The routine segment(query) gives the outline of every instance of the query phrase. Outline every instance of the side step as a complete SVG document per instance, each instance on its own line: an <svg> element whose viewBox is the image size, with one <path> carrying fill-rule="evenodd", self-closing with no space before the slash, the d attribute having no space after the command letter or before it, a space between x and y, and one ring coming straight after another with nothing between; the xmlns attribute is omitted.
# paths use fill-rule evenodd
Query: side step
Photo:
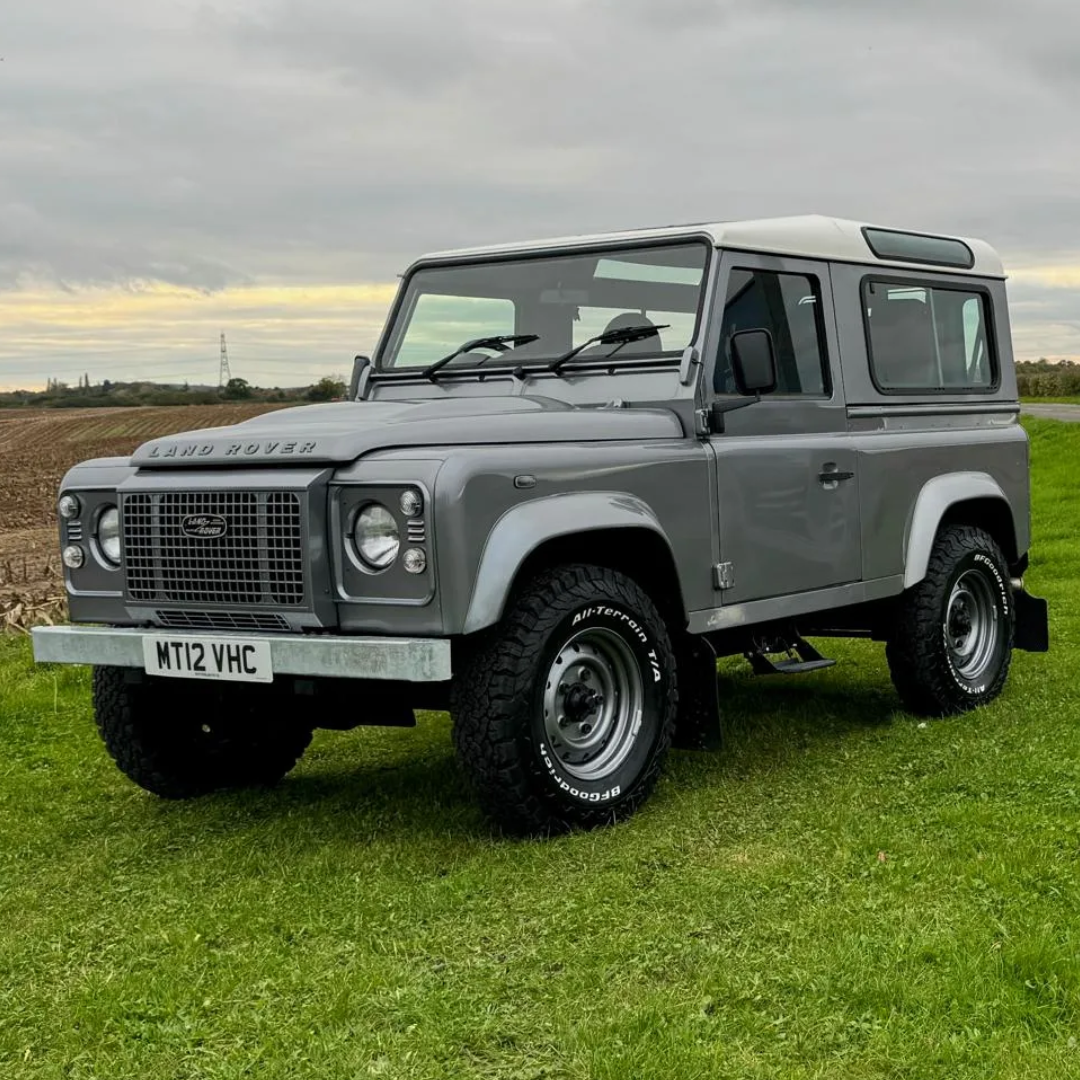
<svg viewBox="0 0 1080 1080"><path fill-rule="evenodd" d="M744 654L756 675L790 675L806 673L824 669L835 665L835 660L825 658L809 643L800 637L786 646L789 658L773 661L763 649ZM797 653L798 659L791 658L790 652ZM785 647L769 650L776 652L782 651Z"/></svg>

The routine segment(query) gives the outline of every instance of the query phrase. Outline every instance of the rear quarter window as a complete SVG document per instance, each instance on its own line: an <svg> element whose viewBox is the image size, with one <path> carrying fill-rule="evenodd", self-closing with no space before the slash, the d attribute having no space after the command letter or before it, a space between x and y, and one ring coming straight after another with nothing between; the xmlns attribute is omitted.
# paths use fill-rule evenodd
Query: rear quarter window
<svg viewBox="0 0 1080 1080"><path fill-rule="evenodd" d="M998 371L990 296L984 290L907 281L867 278L861 288L871 374L876 387L884 393L989 393L998 387Z"/></svg>

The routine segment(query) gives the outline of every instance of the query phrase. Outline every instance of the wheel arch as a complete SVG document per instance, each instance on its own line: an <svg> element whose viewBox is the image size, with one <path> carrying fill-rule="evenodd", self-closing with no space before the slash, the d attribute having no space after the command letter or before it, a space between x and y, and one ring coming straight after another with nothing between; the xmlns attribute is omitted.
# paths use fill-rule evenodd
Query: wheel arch
<svg viewBox="0 0 1080 1080"><path fill-rule="evenodd" d="M685 627L686 612L672 546L660 522L647 504L635 496L618 492L578 492L535 499L512 508L494 526L483 549L463 627L464 634L471 634L498 623L512 594L536 573L563 562L593 562L629 574L655 601L675 633Z"/></svg>
<svg viewBox="0 0 1080 1080"><path fill-rule="evenodd" d="M1010 566L1016 565L1020 557L1017 525L1012 507L1002 488L989 474L980 472L957 472L934 477L923 486L915 503L905 542L904 588L911 588L925 578L934 542L943 527L954 524L969 525L984 528L1000 546Z"/></svg>

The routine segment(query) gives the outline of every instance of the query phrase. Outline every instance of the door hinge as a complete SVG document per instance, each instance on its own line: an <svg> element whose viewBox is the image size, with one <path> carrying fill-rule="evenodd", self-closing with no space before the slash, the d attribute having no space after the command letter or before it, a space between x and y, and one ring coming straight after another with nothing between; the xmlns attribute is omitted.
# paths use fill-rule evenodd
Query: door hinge
<svg viewBox="0 0 1080 1080"><path fill-rule="evenodd" d="M714 588L718 590L725 590L730 589L735 585L734 566L732 562L724 562L713 566L713 578Z"/></svg>

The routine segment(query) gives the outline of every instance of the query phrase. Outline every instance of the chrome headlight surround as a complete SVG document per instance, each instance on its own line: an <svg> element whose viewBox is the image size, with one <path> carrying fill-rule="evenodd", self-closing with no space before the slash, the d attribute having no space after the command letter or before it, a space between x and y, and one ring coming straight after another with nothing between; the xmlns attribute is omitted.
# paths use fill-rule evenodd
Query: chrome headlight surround
<svg viewBox="0 0 1080 1080"><path fill-rule="evenodd" d="M427 519L433 507L432 487L437 467L429 461L407 463L408 473L404 476L401 462L368 460L343 468L334 479L330 497L329 520L336 547L334 590L340 603L348 605L414 607L428 605L435 598L436 576L431 524ZM377 502L395 518L399 532L399 546L395 560L384 569L376 569L361 557L356 535L359 517ZM402 496L410 490L417 494L405 500L407 510L421 510L420 516L407 517L402 508ZM418 559L418 551L424 551L424 560ZM420 573L421 560L426 564Z"/></svg>

